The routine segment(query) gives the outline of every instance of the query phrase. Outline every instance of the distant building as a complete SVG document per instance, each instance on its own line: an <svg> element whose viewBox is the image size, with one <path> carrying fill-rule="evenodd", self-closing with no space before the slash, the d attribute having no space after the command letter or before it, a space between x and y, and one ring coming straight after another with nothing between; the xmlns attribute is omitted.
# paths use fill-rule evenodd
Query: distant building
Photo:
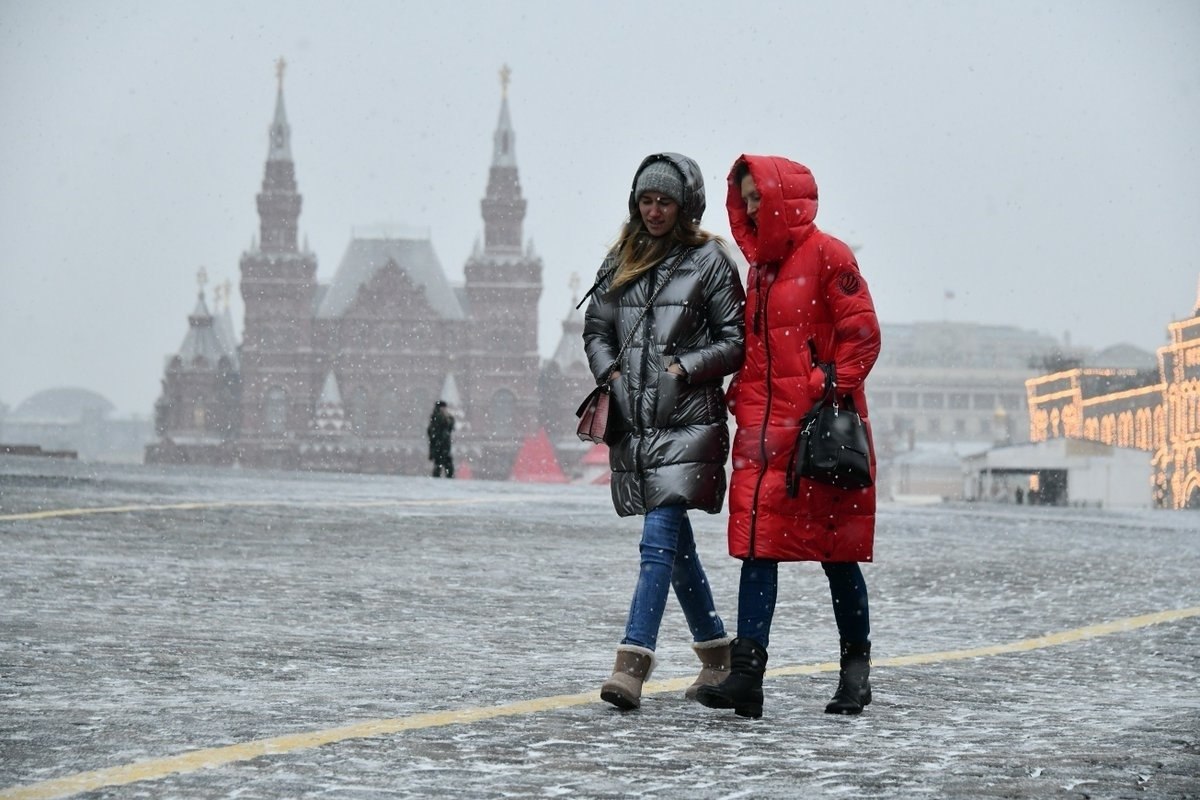
<svg viewBox="0 0 1200 800"><path fill-rule="evenodd" d="M234 462L236 437L240 421L240 386L239 357L227 303L216 318L210 313L203 298L203 269L201 275L201 291L192 314L188 318L188 331L177 353L168 360L162 385L163 389L155 407L155 431L160 440L146 447L146 460L150 463L176 463L226 465ZM230 291L227 287L218 287L218 293Z"/></svg>
<svg viewBox="0 0 1200 800"><path fill-rule="evenodd" d="M1010 443L1027 441L1028 421L1025 399L1025 380L1040 373L1047 360L1063 357L1066 347L1050 336L1013 327L963 322L923 322L908 324L882 324L882 351L866 383L876 449L884 458L937 444L949 453L948 445Z"/></svg>
<svg viewBox="0 0 1200 800"><path fill-rule="evenodd" d="M1082 439L1122 448L1132 448L1148 453L1153 467L1153 497L1155 506L1177 509L1200 509L1200 316L1200 300L1198 296L1193 317L1168 324L1169 343L1157 350L1157 369L1127 363L1126 358L1108 359L1030 378L1026 383L1030 421L1030 440L1037 442L1059 439Z"/></svg>
<svg viewBox="0 0 1200 800"><path fill-rule="evenodd" d="M76 454L81 460L126 463L137 463L147 442L153 441L153 429L149 419L135 417L122 419L112 418L114 407L108 399L90 390L63 386L38 392L21 403L14 409L0 413L0 445L7 445L11 452L31 452L29 448L39 449L44 452Z"/></svg>
<svg viewBox="0 0 1200 800"><path fill-rule="evenodd" d="M595 386L595 379L591 372L583 345L583 312L574 307L562 324L562 335L553 356L542 365L539 389L541 406L540 419L554 445L560 462L572 479L584 479L590 469L584 460L594 445L580 441L575 434L578 421L574 413L581 402ZM573 291L578 289L578 276L572 276ZM573 306L579 302L577 297L573 297Z"/></svg>
<svg viewBox="0 0 1200 800"><path fill-rule="evenodd" d="M245 309L242 343L232 342L228 321L209 313L202 295L191 317L183 345L167 364L156 409L157 442L146 450L147 463L236 464L260 467L426 475L430 467L425 427L436 400L447 400L459 421L454 436L455 461L474 477L507 479L521 444L544 426L568 469L582 454L573 438L573 410L586 390L574 386L583 341L565 342L545 366L538 357L538 303L542 288L542 261L522 239L526 202L521 193L507 94L507 68L502 72L502 97L482 211L485 234L464 266L465 285L451 287L427 236L359 235L351 240L330 285L318 284L316 255L297 241L301 206L284 103L281 66L262 189L257 197L260 237L240 259L241 291ZM576 333L574 315L564 325L564 340Z"/></svg>
<svg viewBox="0 0 1200 800"><path fill-rule="evenodd" d="M997 503L1081 506L1105 508L1149 508L1152 504L1150 487L1151 467L1144 454L1136 450L1076 439L1057 439L1048 441L995 448L965 458L963 467L964 495L967 500Z"/></svg>

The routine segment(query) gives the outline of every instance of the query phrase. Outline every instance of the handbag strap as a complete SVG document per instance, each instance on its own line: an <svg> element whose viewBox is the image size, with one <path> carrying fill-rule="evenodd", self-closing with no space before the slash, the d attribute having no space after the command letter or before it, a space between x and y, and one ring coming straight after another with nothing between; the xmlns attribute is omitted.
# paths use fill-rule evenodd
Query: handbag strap
<svg viewBox="0 0 1200 800"><path fill-rule="evenodd" d="M836 364L832 361L828 362L820 361L814 339L810 337L808 341L813 365L821 369L826 377L826 391L818 406L832 405L836 412L839 405L837 397Z"/></svg>
<svg viewBox="0 0 1200 800"><path fill-rule="evenodd" d="M637 319L631 328L607 373L610 373L615 366L619 365L624 354L628 348L642 321L654 303L662 289L667 285L687 255L691 252L691 248L685 248L671 265L664 280L654 289L646 305L642 309ZM597 383L607 383L606 379Z"/></svg>
<svg viewBox="0 0 1200 800"><path fill-rule="evenodd" d="M591 295L595 293L602 283L615 273L619 265L615 257L612 257L613 265L606 268L602 265L603 272L599 275L591 288L585 293L576 306L576 310L581 308ZM604 263L608 264L608 258Z"/></svg>

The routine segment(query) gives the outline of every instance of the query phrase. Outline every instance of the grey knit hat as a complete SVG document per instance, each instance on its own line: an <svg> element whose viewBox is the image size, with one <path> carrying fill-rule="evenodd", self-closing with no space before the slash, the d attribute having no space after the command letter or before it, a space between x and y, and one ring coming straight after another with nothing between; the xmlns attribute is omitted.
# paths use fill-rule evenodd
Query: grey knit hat
<svg viewBox="0 0 1200 800"><path fill-rule="evenodd" d="M668 160L658 160L650 163L639 173L636 180L634 194L637 199L647 192L658 192L671 198L682 206L684 186L683 177L679 170Z"/></svg>

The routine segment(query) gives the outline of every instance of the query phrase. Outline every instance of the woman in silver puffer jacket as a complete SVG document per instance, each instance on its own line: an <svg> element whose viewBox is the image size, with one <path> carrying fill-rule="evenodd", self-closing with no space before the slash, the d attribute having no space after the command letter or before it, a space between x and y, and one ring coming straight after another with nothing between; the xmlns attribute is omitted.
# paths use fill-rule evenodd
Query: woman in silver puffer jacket
<svg viewBox="0 0 1200 800"><path fill-rule="evenodd" d="M728 673L729 641L699 560L687 510L718 513L724 504L729 438L723 381L741 367L744 351L744 290L735 266L718 239L698 226L705 207L704 181L696 162L675 152L649 155L637 169L629 199L629 219L600 269L585 316L584 341L590 367L598 382L610 383L611 412L605 441L610 447L611 486L615 509L620 516L644 515L639 576L612 676L602 687L601 698L625 710L639 707L642 685L653 669L657 636L670 587L674 585L702 664L701 674L685 694L692 700L701 685L717 683Z"/></svg>

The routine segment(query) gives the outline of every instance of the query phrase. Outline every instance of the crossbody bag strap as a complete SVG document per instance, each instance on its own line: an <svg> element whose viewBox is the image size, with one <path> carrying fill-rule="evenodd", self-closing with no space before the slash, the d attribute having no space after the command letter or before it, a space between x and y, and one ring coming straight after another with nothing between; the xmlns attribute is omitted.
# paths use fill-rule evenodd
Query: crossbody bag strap
<svg viewBox="0 0 1200 800"><path fill-rule="evenodd" d="M617 259L613 258L613 266L606 269L602 266L603 271L597 278L593 285L583 296L576 306L576 310L580 309L589 298L596 292L603 282L615 273L619 265ZM608 263L607 257L605 263Z"/></svg>
<svg viewBox="0 0 1200 800"><path fill-rule="evenodd" d="M689 249L683 250L670 267L665 278L653 291L646 305L642 309L637 319L631 328L613 363L608 370L609 374L616 365L619 365L624 354L628 348L642 321L654 303L662 289L667 285L684 259L693 250ZM603 384L608 381L598 381Z"/></svg>

